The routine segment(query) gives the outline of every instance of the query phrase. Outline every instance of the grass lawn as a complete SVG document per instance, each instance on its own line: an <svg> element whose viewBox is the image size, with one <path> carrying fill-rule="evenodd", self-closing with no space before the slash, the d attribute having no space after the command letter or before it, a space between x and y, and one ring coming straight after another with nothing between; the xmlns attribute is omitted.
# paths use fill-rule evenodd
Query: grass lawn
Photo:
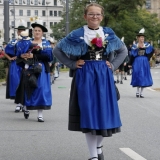
<svg viewBox="0 0 160 160"><path fill-rule="evenodd" d="M65 72L69 71L69 68L62 68L64 69L60 68L60 72Z"/></svg>

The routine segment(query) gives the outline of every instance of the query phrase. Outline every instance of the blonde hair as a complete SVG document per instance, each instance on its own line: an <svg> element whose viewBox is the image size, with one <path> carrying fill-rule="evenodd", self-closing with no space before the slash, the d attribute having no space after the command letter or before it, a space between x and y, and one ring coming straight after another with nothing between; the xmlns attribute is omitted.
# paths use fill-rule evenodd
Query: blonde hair
<svg viewBox="0 0 160 160"><path fill-rule="evenodd" d="M86 15L88 11L89 7L94 6L101 8L101 14L104 15L104 8L100 5L96 3L91 3L87 5L86 6L84 9L84 14Z"/></svg>

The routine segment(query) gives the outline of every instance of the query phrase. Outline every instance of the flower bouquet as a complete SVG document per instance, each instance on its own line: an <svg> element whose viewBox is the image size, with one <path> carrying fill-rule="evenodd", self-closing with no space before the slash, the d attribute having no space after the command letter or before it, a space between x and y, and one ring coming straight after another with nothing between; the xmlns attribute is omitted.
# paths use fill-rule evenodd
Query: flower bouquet
<svg viewBox="0 0 160 160"><path fill-rule="evenodd" d="M102 58L102 54L104 49L107 42L108 41L104 41L103 42L102 37L101 38L97 32L95 39L94 37L90 42L90 46L91 50L89 48L90 59L93 60L101 60Z"/></svg>
<svg viewBox="0 0 160 160"><path fill-rule="evenodd" d="M92 50L95 50L97 48L101 48L105 47L106 43L106 41L102 41L102 36L101 38L97 32L95 39L94 37L90 42L90 48L91 46Z"/></svg>

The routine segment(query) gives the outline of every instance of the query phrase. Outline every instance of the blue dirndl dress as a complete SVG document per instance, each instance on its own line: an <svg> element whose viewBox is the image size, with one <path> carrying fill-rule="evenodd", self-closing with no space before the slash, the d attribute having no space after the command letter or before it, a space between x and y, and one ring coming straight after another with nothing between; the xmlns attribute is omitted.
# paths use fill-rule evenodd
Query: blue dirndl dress
<svg viewBox="0 0 160 160"><path fill-rule="evenodd" d="M147 58L151 56L150 55L153 51L153 47L149 45L147 48L145 48L141 49L132 47L131 53L131 56L135 57L134 58L134 60L132 66L132 74L131 85L134 87L148 87L153 85L152 74L151 76L150 67L149 58Z"/></svg>
<svg viewBox="0 0 160 160"><path fill-rule="evenodd" d="M107 47L99 50L97 50L101 52L101 60L93 60L89 51L91 48L85 43L83 38L84 36L84 31L83 27L72 32L65 38L61 40L58 46L62 51L70 56L70 59L75 58L79 59L83 59L86 63L81 68L77 68L74 73L71 85L69 105L69 120L68 129L71 131L80 131L84 133L90 132L94 135L100 135L104 137L108 137L112 136L112 134L120 132L120 129L122 125L118 106L117 97L114 81L112 70L107 66L106 61L107 53L112 54L114 50L118 50L123 45L121 41L114 33L110 28L103 28L104 35L107 35L106 38L109 42L107 45Z"/></svg>
<svg viewBox="0 0 160 160"><path fill-rule="evenodd" d="M16 64L16 60L14 60L10 61L10 63L8 73L7 79L6 94L6 98L9 99L14 99L16 94L16 90L18 86L20 81L21 71L22 71L21 67ZM9 55L11 57L17 56L16 53L16 42L17 40L15 39L13 40L7 45L5 49L5 53Z"/></svg>
<svg viewBox="0 0 160 160"><path fill-rule="evenodd" d="M47 40L43 39L42 42L42 49L36 50L37 49L32 50L32 52L34 56L33 62L38 65L38 64L41 65L42 70L41 73L38 74L37 79L37 87L31 87L28 80L28 73L30 74L32 70L33 65L29 65L29 68L24 70L23 71L23 75L21 78L22 85L19 88L20 91L16 94L19 95L20 95L21 91L24 96L18 100L18 96L16 99L16 104L19 101L25 105L27 110L36 110L40 109L47 110L51 109L52 101L52 97L50 81L50 76L48 68L49 68L48 62L52 61L53 60L52 49L49 42ZM18 53L19 57L22 53L26 53L22 51L23 49L23 43L20 42L16 45L18 45ZM30 43L29 42L28 45L28 49L30 45ZM24 92L23 90L24 87Z"/></svg>
<svg viewBox="0 0 160 160"><path fill-rule="evenodd" d="M115 87L113 76L113 74L110 68L106 65L106 61L85 61L85 65L80 69L77 69L76 74L76 84L78 97L78 101L80 109L80 127L85 129L102 130L109 129L118 128L122 125L121 123L118 106Z"/></svg>

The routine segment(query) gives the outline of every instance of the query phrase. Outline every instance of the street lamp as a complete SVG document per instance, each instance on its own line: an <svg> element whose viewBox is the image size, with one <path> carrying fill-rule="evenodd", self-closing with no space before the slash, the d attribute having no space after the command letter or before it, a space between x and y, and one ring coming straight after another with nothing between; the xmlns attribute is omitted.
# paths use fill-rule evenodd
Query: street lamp
<svg viewBox="0 0 160 160"><path fill-rule="evenodd" d="M69 31L69 0L66 0L66 37L68 35Z"/></svg>
<svg viewBox="0 0 160 160"><path fill-rule="evenodd" d="M5 42L9 42L9 0L4 0L4 40Z"/></svg>
<svg viewBox="0 0 160 160"><path fill-rule="evenodd" d="M46 26L48 29L49 31L48 18L49 14L48 9L48 5L52 2L50 0L46 0L47 7L46 11L47 9L47 22ZM49 32L47 35L49 36Z"/></svg>

